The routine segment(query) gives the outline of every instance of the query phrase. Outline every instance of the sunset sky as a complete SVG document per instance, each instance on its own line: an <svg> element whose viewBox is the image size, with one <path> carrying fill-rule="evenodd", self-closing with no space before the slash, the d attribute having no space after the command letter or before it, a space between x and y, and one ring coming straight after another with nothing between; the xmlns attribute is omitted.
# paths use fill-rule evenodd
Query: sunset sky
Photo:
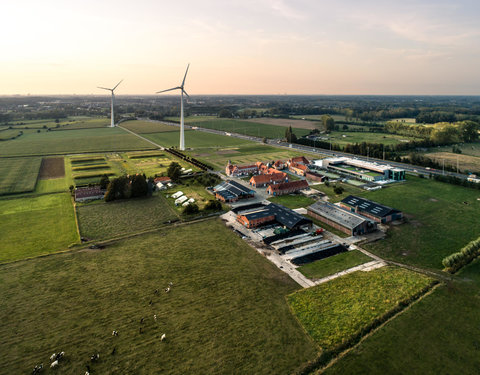
<svg viewBox="0 0 480 375"><path fill-rule="evenodd" d="M156 91L178 85L182 79L187 63L191 63L185 89L191 94L480 94L480 1L426 1L282 0L176 0L114 0L5 0L0 3L0 33L0 95L27 94L103 94L96 86L113 87L121 78L126 79L118 88L117 94L152 94Z"/></svg>

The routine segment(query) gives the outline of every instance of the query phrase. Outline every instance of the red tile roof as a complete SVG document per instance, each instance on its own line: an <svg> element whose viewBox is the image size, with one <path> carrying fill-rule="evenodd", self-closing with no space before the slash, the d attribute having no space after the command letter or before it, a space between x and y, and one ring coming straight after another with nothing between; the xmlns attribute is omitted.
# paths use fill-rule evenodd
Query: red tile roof
<svg viewBox="0 0 480 375"><path fill-rule="evenodd" d="M291 163L297 163L306 164L310 164L310 162L304 156L301 156L297 157L292 157L294 158L290 159Z"/></svg>
<svg viewBox="0 0 480 375"><path fill-rule="evenodd" d="M300 190L308 187L309 186L307 181L305 180L298 180L294 181L273 185L269 185L268 189L269 189L273 192L277 192L281 191L294 189L295 190Z"/></svg>

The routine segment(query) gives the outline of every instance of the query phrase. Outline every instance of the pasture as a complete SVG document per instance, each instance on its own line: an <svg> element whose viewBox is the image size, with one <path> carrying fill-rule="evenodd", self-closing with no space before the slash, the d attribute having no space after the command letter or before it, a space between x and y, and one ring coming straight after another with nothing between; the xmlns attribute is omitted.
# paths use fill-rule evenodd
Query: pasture
<svg viewBox="0 0 480 375"><path fill-rule="evenodd" d="M139 134L143 134L163 132L179 132L179 127L165 124L160 122L154 121L149 121L138 120L134 121L129 121L123 122L119 125L131 131Z"/></svg>
<svg viewBox="0 0 480 375"><path fill-rule="evenodd" d="M480 229L478 225L478 213L480 209L480 191L411 176L407 176L407 183L396 184L384 189L360 194L367 198L403 211L406 218L406 223L396 226L391 226L387 233L386 239L365 245L367 249L382 257L420 266L442 269L441 260L446 256L458 250L472 240L480 236Z"/></svg>
<svg viewBox="0 0 480 375"><path fill-rule="evenodd" d="M178 219L178 217L170 207L165 198L160 194L152 197L121 200L106 203L102 201L76 205L80 232L82 236L92 240L98 240L112 238L128 234L154 229L164 225L167 221Z"/></svg>
<svg viewBox="0 0 480 375"><path fill-rule="evenodd" d="M0 263L7 262L50 253L65 249L69 246L79 241L75 219L74 211L69 193L61 193L19 198L0 199L0 231L2 235L2 248L0 252Z"/></svg>
<svg viewBox="0 0 480 375"><path fill-rule="evenodd" d="M377 375L389 374L393 375L414 374L477 374L480 363L480 347L478 341L480 333L480 301L478 297L480 292L480 262L479 259L458 273L457 281L439 287L433 292L415 304L367 338L362 343L321 373L328 375L345 374L360 375L366 374Z"/></svg>
<svg viewBox="0 0 480 375"><path fill-rule="evenodd" d="M476 156L469 155L463 154L457 154L449 152L433 152L425 154L427 157L435 161L441 165L450 166L456 169L458 165L460 171L467 171L471 172L476 173L480 172L480 157Z"/></svg>
<svg viewBox="0 0 480 375"><path fill-rule="evenodd" d="M384 133L356 132L340 131L334 131L324 136L329 138L323 141L341 145L359 143L365 142L370 143L377 143L387 145L394 145L417 139L417 138L399 135Z"/></svg>
<svg viewBox="0 0 480 375"><path fill-rule="evenodd" d="M227 132L243 134L243 135L256 137L279 138L285 138L285 127L287 126L292 126L293 130L297 137L305 135L309 133L309 130L304 128L304 123L300 120L266 119L261 118L252 120L244 120L220 118L206 119L205 118L195 119L196 116L192 116L185 120L188 125L195 126ZM294 128L293 124L297 122L303 126L299 128ZM180 118L171 118L178 122ZM290 122L290 124L288 125L285 121ZM278 125L275 125L275 121L277 121Z"/></svg>
<svg viewBox="0 0 480 375"><path fill-rule="evenodd" d="M17 139L3 142L0 151L0 156L17 156L40 155L67 154L71 153L121 151L148 149L152 149L152 145L131 134L130 134L119 128L96 128L92 129L86 129L42 132L38 133L32 130L25 130L23 135Z"/></svg>
<svg viewBox="0 0 480 375"><path fill-rule="evenodd" d="M34 365L40 363L49 364L49 356L54 352L65 351L65 356L56 372L64 374L83 374L88 363L95 374L151 374L160 372L166 374L288 374L316 356L316 349L290 312L285 300L286 295L299 288L293 281L226 228L220 220L210 220L199 223L181 226L111 244L106 249L75 251L3 266L0 275L0 353L9 353L2 357L2 372L11 374L31 372ZM94 364L89 361L90 355L99 352L100 360ZM169 294L162 291L170 282L174 282ZM160 342L160 336L166 332L166 341ZM118 337L112 336L112 330L118 330Z"/></svg>
<svg viewBox="0 0 480 375"><path fill-rule="evenodd" d="M372 261L372 259L358 250L354 250L342 253L298 267L298 271L310 279L319 279L356 266Z"/></svg>
<svg viewBox="0 0 480 375"><path fill-rule="evenodd" d="M289 194L285 195L277 196L268 198L269 201L282 205L288 208L293 209L304 207L306 208L315 202L315 199L299 194Z"/></svg>
<svg viewBox="0 0 480 375"><path fill-rule="evenodd" d="M34 190L39 172L42 159L38 157L30 158L0 158L0 195L13 194L15 193L30 192Z"/></svg>
<svg viewBox="0 0 480 375"><path fill-rule="evenodd" d="M385 266L368 272L357 271L313 287L295 292L287 297L288 302L293 312L311 337L316 341L323 350L329 350L346 343L374 321L399 305L431 284L433 280L426 276L405 269Z"/></svg>

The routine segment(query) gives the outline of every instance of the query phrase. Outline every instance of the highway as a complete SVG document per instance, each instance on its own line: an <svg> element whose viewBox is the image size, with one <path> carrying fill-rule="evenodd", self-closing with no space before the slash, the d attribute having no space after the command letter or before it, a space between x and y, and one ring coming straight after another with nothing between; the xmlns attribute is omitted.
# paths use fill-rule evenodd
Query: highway
<svg viewBox="0 0 480 375"><path fill-rule="evenodd" d="M269 139L266 143L274 147L285 148L306 152L313 154L332 156L343 156L360 160L374 162L385 165L401 168L410 173L429 175L445 175L454 176L463 179L465 179L469 176L464 174L419 166L391 161L362 156L348 153L320 148L315 148L308 146L297 144L290 144L277 139ZM226 135L225 131L218 130L185 125L185 129L190 129L215 134ZM248 140L260 143L263 143L263 138L249 136L231 132L229 133L231 137ZM163 121L157 121L165 124L180 127L181 124ZM156 120L148 120L152 122Z"/></svg>

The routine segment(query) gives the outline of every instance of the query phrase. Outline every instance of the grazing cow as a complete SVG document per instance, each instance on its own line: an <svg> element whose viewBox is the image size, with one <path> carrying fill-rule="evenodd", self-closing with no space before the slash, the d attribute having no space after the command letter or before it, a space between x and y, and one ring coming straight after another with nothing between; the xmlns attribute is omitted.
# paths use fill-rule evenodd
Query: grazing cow
<svg viewBox="0 0 480 375"><path fill-rule="evenodd" d="M165 333L163 334L162 335L160 340L163 341L166 339L166 334Z"/></svg>
<svg viewBox="0 0 480 375"><path fill-rule="evenodd" d="M115 355L116 351L116 347L114 347L111 353L111 355Z"/></svg>
<svg viewBox="0 0 480 375"><path fill-rule="evenodd" d="M170 291L170 287L167 287L165 290L166 294L167 293Z"/></svg>
<svg viewBox="0 0 480 375"><path fill-rule="evenodd" d="M157 289L155 289L154 294L158 294L159 290Z"/></svg>
<svg viewBox="0 0 480 375"><path fill-rule="evenodd" d="M157 321L157 316L158 315L154 314L154 321Z"/></svg>
<svg viewBox="0 0 480 375"><path fill-rule="evenodd" d="M141 324L145 323L144 322L144 318L141 318L140 323Z"/></svg>
<svg viewBox="0 0 480 375"><path fill-rule="evenodd" d="M54 353L50 356L50 360L52 361L56 358L57 354L55 353Z"/></svg>
<svg viewBox="0 0 480 375"><path fill-rule="evenodd" d="M93 363L94 362L98 360L99 358L99 353L95 353L97 354L93 354L90 359Z"/></svg>
<svg viewBox="0 0 480 375"><path fill-rule="evenodd" d="M86 371L84 375L90 375L90 372L88 371Z"/></svg>
<svg viewBox="0 0 480 375"><path fill-rule="evenodd" d="M50 367L53 368L57 367L59 363L58 360L55 360L55 361L51 363Z"/></svg>
<svg viewBox="0 0 480 375"><path fill-rule="evenodd" d="M139 329L139 333L142 334L143 332L143 330L141 326Z"/></svg>
<svg viewBox="0 0 480 375"><path fill-rule="evenodd" d="M64 357L65 353L66 352L61 351L63 352L58 353L55 358L57 360L59 360Z"/></svg>
<svg viewBox="0 0 480 375"><path fill-rule="evenodd" d="M169 285L169 286L173 286L173 284L170 280Z"/></svg>
<svg viewBox="0 0 480 375"><path fill-rule="evenodd" d="M151 301L150 299L149 305L151 306L153 303L152 299Z"/></svg>
<svg viewBox="0 0 480 375"><path fill-rule="evenodd" d="M90 373L91 371L90 367L88 366L90 365L86 365L86 369L87 369L86 373Z"/></svg>
<svg viewBox="0 0 480 375"><path fill-rule="evenodd" d="M32 374L35 375L40 373L41 371L42 373L43 367L43 363L39 365L36 365L33 369Z"/></svg>
<svg viewBox="0 0 480 375"><path fill-rule="evenodd" d="M115 330L112 331L112 336L118 336L118 332Z"/></svg>

